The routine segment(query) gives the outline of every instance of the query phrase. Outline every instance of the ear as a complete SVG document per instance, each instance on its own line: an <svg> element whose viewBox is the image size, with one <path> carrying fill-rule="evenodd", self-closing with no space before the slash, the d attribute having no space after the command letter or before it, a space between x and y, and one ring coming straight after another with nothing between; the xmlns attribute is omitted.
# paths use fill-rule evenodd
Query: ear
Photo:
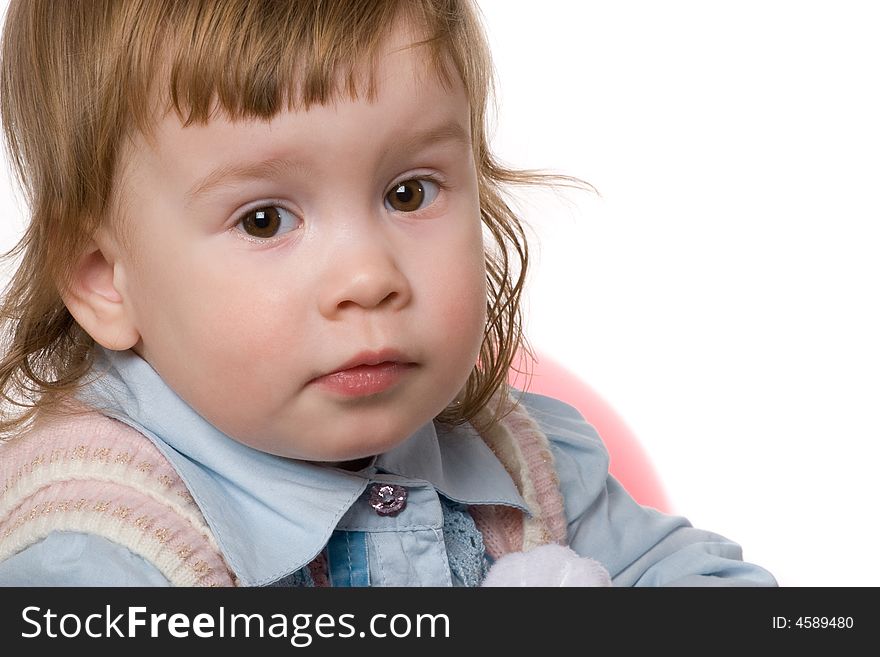
<svg viewBox="0 0 880 657"><path fill-rule="evenodd" d="M61 291L62 300L78 324L99 344L111 350L125 350L131 348L139 341L140 337L123 294L124 275L121 264L106 255L111 250L102 248L93 240L77 260L68 287Z"/></svg>

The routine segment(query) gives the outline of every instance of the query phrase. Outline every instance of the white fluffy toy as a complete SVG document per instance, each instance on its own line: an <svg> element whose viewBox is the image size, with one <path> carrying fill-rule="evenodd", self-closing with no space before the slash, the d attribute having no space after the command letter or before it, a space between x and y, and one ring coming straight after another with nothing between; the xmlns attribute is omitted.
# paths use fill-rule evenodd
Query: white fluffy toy
<svg viewBox="0 0 880 657"><path fill-rule="evenodd" d="M581 557L570 548L557 544L545 544L524 552L515 552L504 555L493 564L482 583L483 587L611 587L611 580L607 571L599 562L587 557Z"/></svg>

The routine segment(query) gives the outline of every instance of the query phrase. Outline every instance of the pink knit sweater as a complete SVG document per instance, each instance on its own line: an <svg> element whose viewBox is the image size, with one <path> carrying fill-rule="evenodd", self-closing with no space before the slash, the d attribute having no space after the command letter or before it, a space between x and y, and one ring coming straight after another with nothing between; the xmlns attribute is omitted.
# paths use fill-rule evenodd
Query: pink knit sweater
<svg viewBox="0 0 880 657"><path fill-rule="evenodd" d="M0 561L58 531L77 531L101 536L122 545L151 563L175 586L234 586L237 578L228 567L201 512L175 470L148 438L121 422L86 409L78 414L45 418L20 437L0 445ZM525 410L511 402L512 410L498 423L480 434L511 475L530 510L530 516L506 506L472 506L470 511L482 535L487 553L494 558L547 543L566 543L564 509L548 440ZM326 585L326 565L320 557L309 566L317 585ZM483 422L490 411L483 411Z"/></svg>

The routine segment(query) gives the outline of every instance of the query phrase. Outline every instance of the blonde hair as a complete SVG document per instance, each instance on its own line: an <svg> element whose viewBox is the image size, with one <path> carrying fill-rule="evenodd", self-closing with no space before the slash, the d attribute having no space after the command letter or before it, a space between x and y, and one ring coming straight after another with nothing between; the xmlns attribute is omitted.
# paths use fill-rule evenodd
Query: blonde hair
<svg viewBox="0 0 880 657"><path fill-rule="evenodd" d="M573 182L569 177L505 168L487 146L487 111L492 98L492 64L478 9L471 0L290 0L10 0L0 46L0 112L8 156L31 213L23 239L2 258L22 258L0 303L0 437L20 430L40 409L52 407L76 390L92 366L93 339L73 320L58 292L69 284L76 259L99 227L120 213L114 191L119 175L119 152L135 129L148 137L161 111L175 110L185 125L208 122L216 105L232 118L268 119L285 109L306 109L346 94L353 99L363 92L356 72L373 59L394 21L406 21L421 33L439 76L448 83L456 72L464 84L471 106L471 125L482 221L487 235L487 324L479 359L458 399L436 419L453 424L474 419L497 391L505 389L513 357L526 350L522 329L521 295L529 261L524 227L505 199L504 185ZM371 79L365 93L374 93Z"/></svg>

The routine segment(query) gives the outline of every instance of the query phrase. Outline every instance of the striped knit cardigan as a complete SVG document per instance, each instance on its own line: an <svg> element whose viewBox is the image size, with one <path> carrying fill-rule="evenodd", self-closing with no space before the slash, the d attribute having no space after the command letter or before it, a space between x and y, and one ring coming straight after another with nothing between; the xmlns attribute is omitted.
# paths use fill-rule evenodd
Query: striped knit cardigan
<svg viewBox="0 0 880 657"><path fill-rule="evenodd" d="M44 538L54 531L74 531L98 535L120 544L154 565L174 586L234 586L238 582L222 555L210 529L190 493L169 462L146 436L119 421L88 410L78 414L58 416L38 423L25 434L0 445L0 562ZM502 505L474 505L469 510L482 536L487 554L497 560L506 554L524 551L546 543L566 543L566 526L563 505L548 439L522 407L514 404L512 411L480 435L510 473L530 511L530 515ZM326 565L320 556L309 567L317 585L327 584Z"/></svg>

